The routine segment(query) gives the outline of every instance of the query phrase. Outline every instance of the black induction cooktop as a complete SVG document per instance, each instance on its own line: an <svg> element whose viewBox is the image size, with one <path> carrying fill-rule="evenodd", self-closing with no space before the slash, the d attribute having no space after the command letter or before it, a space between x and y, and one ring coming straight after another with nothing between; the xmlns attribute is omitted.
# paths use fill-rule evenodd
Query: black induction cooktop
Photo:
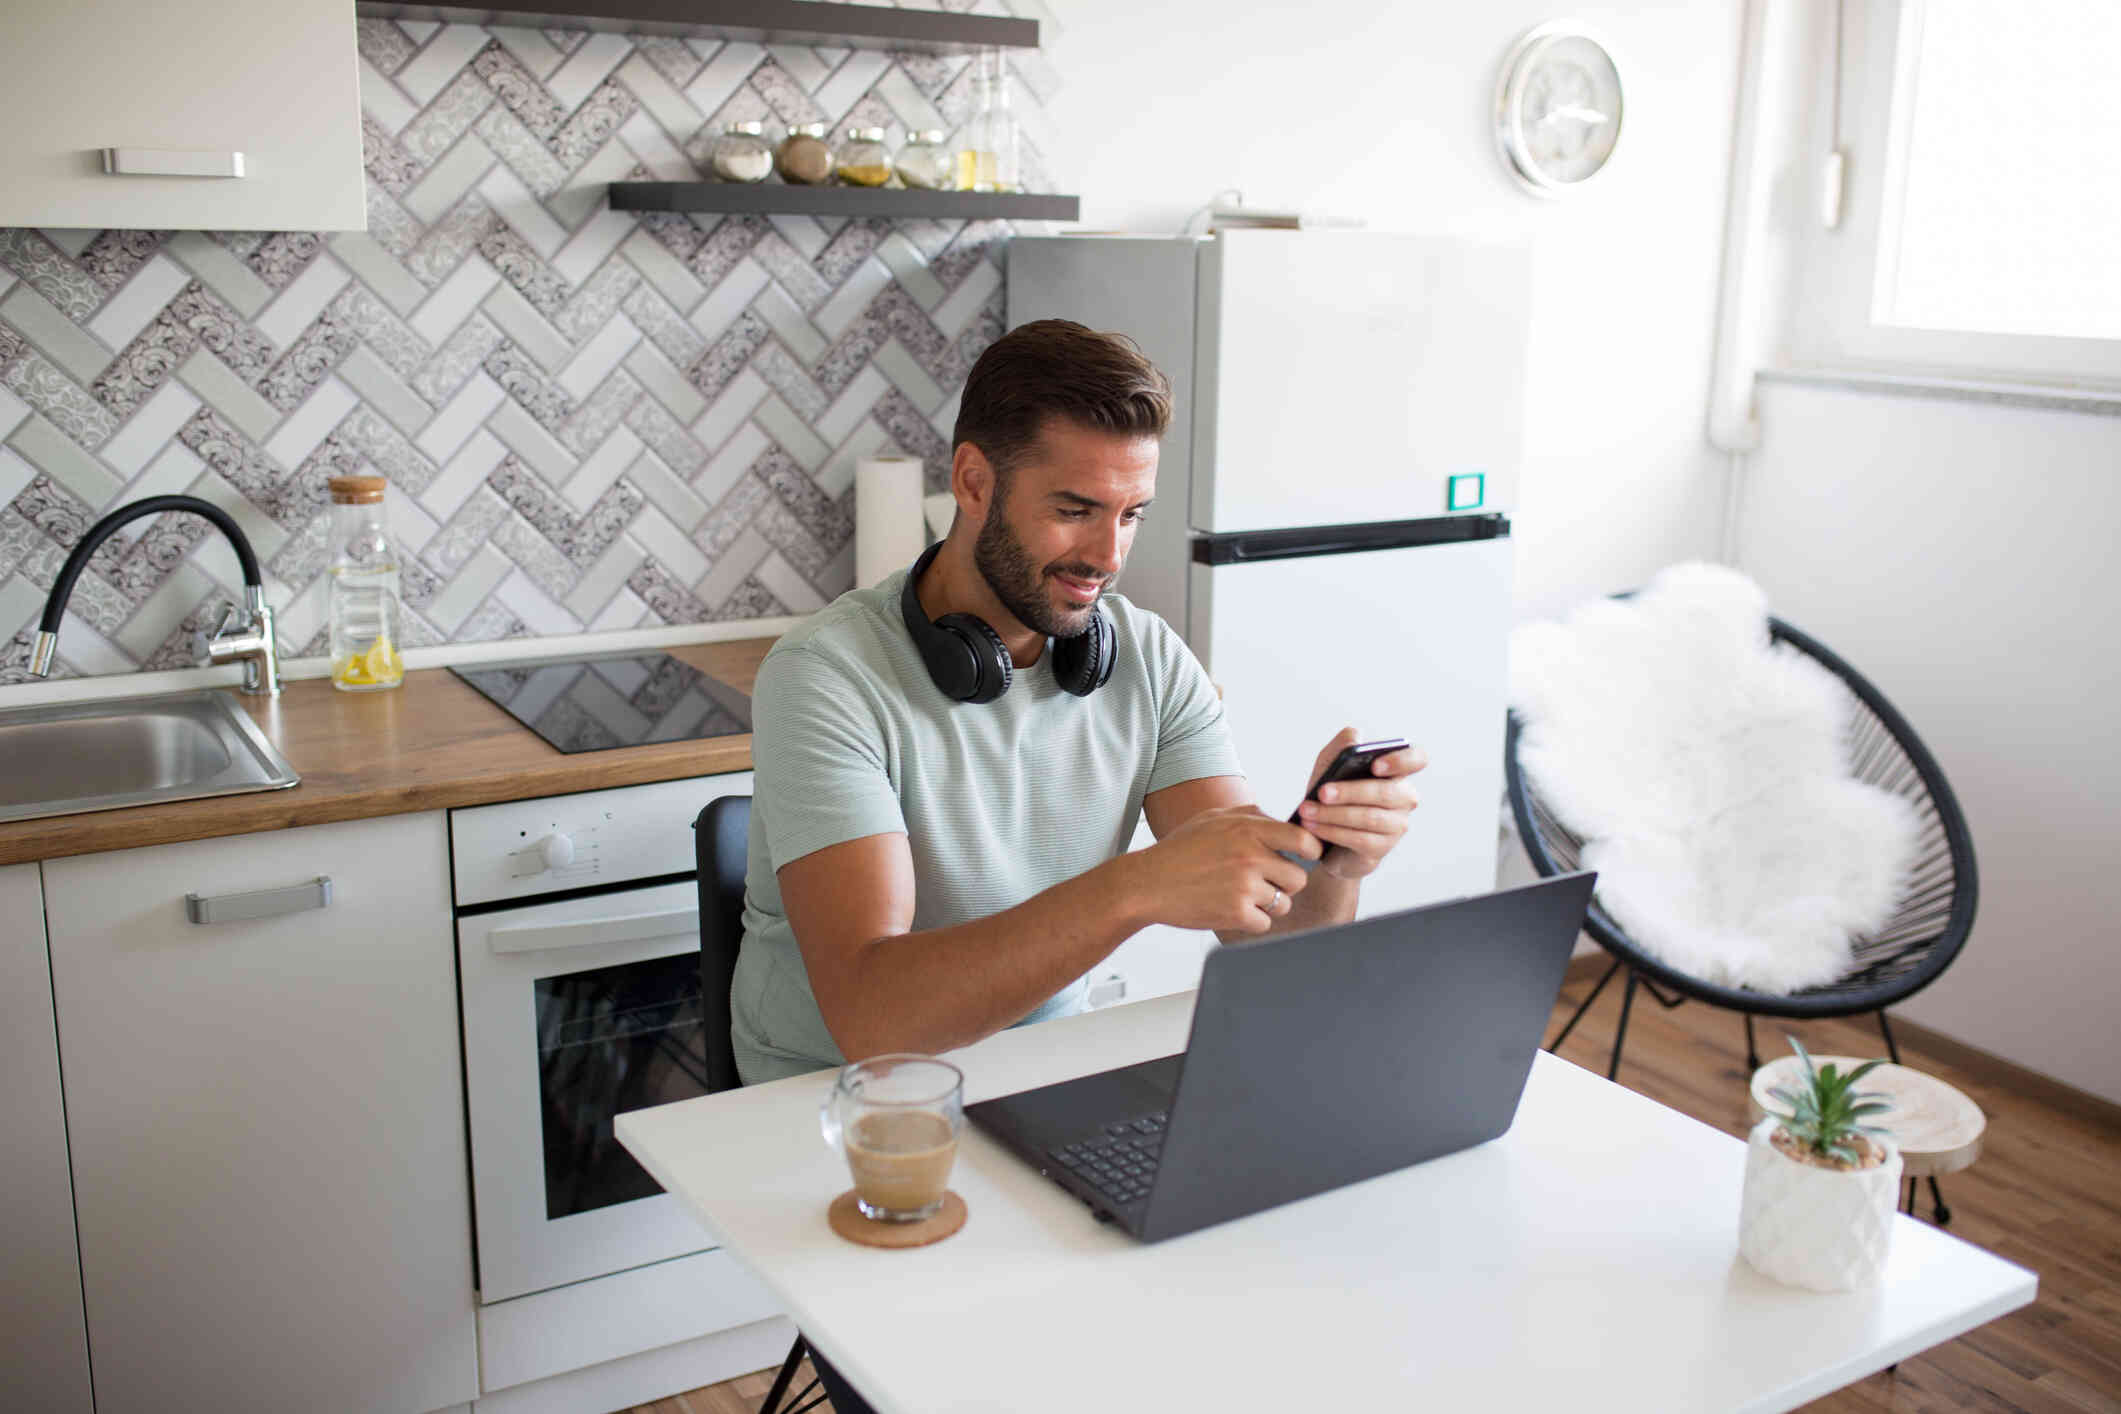
<svg viewBox="0 0 2121 1414"><path fill-rule="evenodd" d="M663 652L454 668L450 670L562 752L569 754L644 744L745 734L752 730L750 696Z"/></svg>

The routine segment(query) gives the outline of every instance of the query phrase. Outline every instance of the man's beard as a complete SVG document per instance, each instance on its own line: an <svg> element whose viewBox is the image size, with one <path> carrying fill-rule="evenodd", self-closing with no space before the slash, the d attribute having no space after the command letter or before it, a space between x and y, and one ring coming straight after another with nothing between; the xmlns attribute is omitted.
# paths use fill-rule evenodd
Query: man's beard
<svg viewBox="0 0 2121 1414"><path fill-rule="evenodd" d="M1045 586L1048 574L1060 573L1088 581L1104 581L1104 589L1112 582L1095 568L1077 563L1039 567L1006 519L1002 497L998 497L974 544L975 565L1001 603L1025 626L1055 639L1074 638L1087 631L1098 604L1055 608Z"/></svg>

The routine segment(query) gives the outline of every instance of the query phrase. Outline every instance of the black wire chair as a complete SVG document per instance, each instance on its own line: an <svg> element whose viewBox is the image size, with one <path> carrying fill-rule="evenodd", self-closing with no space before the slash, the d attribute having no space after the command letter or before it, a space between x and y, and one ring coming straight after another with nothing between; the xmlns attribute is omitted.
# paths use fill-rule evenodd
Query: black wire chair
<svg viewBox="0 0 2121 1414"><path fill-rule="evenodd" d="M1719 985L1688 975L1640 948L1593 897L1584 930L1615 959L1546 1049L1556 1051L1616 974L1628 973L1607 1078L1617 1077L1635 994L1639 986L1667 1010L1694 999L1744 1015L1748 1071L1760 1067L1754 1035L1754 1016L1800 1019L1851 1016L1874 1010L1891 1060L1901 1059L1885 1010L1928 986L1948 967L1969 938L1976 910L1978 883L1970 831L1942 770L1907 721L1867 679L1821 643L1781 620L1768 619L1771 642L1791 646L1825 667L1850 688L1857 702L1846 743L1855 778L1904 797L1915 807L1920 827L1917 858L1897 910L1876 933L1855 940L1851 968L1835 981L1785 995ZM1509 801L1524 848L1540 877L1578 870L1584 842L1556 819L1521 768L1518 749L1522 725L1513 711L1507 725L1505 768ZM1929 1180L1937 1223L1949 1223L1950 1212L1934 1178Z"/></svg>

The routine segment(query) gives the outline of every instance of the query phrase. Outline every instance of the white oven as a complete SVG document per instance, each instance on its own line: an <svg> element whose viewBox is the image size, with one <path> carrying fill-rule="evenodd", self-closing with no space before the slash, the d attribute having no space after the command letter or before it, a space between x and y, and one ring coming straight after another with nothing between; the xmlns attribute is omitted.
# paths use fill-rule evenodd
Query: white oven
<svg viewBox="0 0 2121 1414"><path fill-rule="evenodd" d="M454 811L452 833L479 1295L483 1307L702 1251L712 1243L613 1138L615 1114L706 1093L700 1020L699 929L691 820L715 796L750 793L752 776L746 772Z"/></svg>

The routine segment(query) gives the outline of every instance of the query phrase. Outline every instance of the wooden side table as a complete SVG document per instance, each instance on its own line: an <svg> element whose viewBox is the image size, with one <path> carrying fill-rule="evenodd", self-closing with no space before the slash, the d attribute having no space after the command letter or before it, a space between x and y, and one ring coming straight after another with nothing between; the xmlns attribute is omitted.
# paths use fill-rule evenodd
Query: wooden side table
<svg viewBox="0 0 2121 1414"><path fill-rule="evenodd" d="M1934 1219L1940 1227L1950 1222L1950 1211L1943 1201L1937 1179L1970 1166L1980 1154L1987 1119L1979 1107L1962 1092L1935 1077L1903 1065L1888 1063L1869 1073L1859 1084L1861 1089L1878 1092L1894 1106L1890 1112L1873 1118L1889 1134L1901 1152L1906 1188L1905 1211L1913 1215L1916 1183L1926 1177L1932 1189ZM1803 1062L1791 1054L1762 1066L1752 1075L1749 1100L1754 1123L1768 1114L1769 1091L1776 1086L1793 1087L1803 1084ZM1862 1057L1814 1056L1814 1065L1822 1067L1831 1062L1843 1073L1864 1063Z"/></svg>

